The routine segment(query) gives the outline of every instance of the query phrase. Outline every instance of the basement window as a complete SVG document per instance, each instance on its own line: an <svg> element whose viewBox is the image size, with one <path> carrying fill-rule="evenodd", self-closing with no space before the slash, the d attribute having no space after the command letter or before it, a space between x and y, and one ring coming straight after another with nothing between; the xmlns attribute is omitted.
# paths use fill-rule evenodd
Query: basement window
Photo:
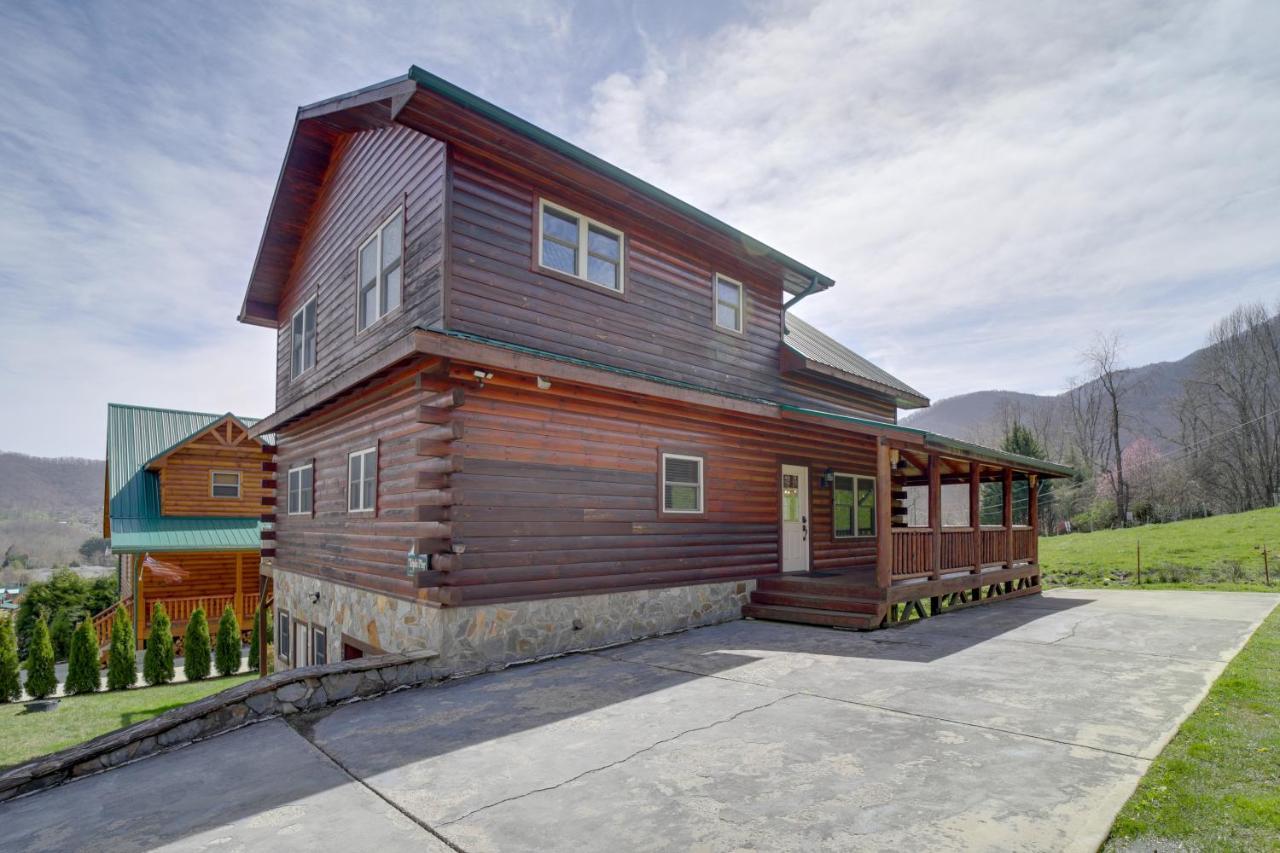
<svg viewBox="0 0 1280 853"><path fill-rule="evenodd" d="M539 236L538 261L542 268L580 279L619 293L623 291L623 232L540 198L539 205Z"/></svg>
<svg viewBox="0 0 1280 853"><path fill-rule="evenodd" d="M716 273L714 285L715 295L715 322L718 327L739 333L743 332L744 325L743 318L744 288L741 283Z"/></svg>
<svg viewBox="0 0 1280 853"><path fill-rule="evenodd" d="M401 303L404 211L402 207L384 221L360 247L358 253L358 330L362 331L382 317L399 307Z"/></svg>
<svg viewBox="0 0 1280 853"><path fill-rule="evenodd" d="M291 323L291 378L296 378L314 366L316 359L316 301L314 297L294 313Z"/></svg>
<svg viewBox="0 0 1280 853"><path fill-rule="evenodd" d="M210 475L211 479L211 496L217 498L239 499L241 491L241 476L239 472L225 471L212 471Z"/></svg>
<svg viewBox="0 0 1280 853"><path fill-rule="evenodd" d="M375 509L376 497L377 451L376 446L349 454L349 512L371 512Z"/></svg>
<svg viewBox="0 0 1280 853"><path fill-rule="evenodd" d="M866 537L875 535L875 478L861 475L835 474L833 478L832 510L833 514L833 535L837 538Z"/></svg>
<svg viewBox="0 0 1280 853"><path fill-rule="evenodd" d="M703 512L703 459L699 457L663 453L662 458L662 505L664 513L672 513L697 514Z"/></svg>

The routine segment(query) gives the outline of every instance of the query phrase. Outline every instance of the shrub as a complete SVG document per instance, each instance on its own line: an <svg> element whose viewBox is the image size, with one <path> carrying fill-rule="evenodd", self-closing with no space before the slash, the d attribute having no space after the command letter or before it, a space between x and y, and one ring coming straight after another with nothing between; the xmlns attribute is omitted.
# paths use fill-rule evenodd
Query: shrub
<svg viewBox="0 0 1280 853"><path fill-rule="evenodd" d="M116 610L112 626L108 658L108 668L107 685L109 690L119 690L126 689L134 685L137 677L136 668L135 638L132 622L124 607Z"/></svg>
<svg viewBox="0 0 1280 853"><path fill-rule="evenodd" d="M53 694L57 688L54 653L47 625L43 617L37 619L33 631L26 664L28 674L26 684L26 691L33 699L43 699Z"/></svg>
<svg viewBox="0 0 1280 853"><path fill-rule="evenodd" d="M194 611L188 623L184 637L184 665L186 678L191 681L198 681L208 677L211 669L211 651L208 625L204 610L201 606Z"/></svg>
<svg viewBox="0 0 1280 853"><path fill-rule="evenodd" d="M55 660L66 660L69 654L72 637L74 633L74 626L66 609L58 611L49 624L50 638Z"/></svg>
<svg viewBox="0 0 1280 853"><path fill-rule="evenodd" d="M24 597L17 614L16 633L20 650L25 652L37 617L41 613L56 617L58 613L77 614L86 609L95 615L112 604L117 599L117 584L114 576L104 576L90 581L83 578L69 568L55 569L47 581L32 582L26 587Z"/></svg>
<svg viewBox="0 0 1280 853"><path fill-rule="evenodd" d="M11 620L7 619L0 619L0 702L16 701L21 698L20 667L17 649L16 637Z"/></svg>
<svg viewBox="0 0 1280 853"><path fill-rule="evenodd" d="M216 640L215 660L217 671L224 676L234 674L240 670L240 632L234 610L229 604L224 610L219 623Z"/></svg>
<svg viewBox="0 0 1280 853"><path fill-rule="evenodd" d="M143 676L148 685L164 685L174 680L174 654L171 624L162 602L157 602L154 607L151 622L151 628L144 655Z"/></svg>
<svg viewBox="0 0 1280 853"><path fill-rule="evenodd" d="M96 634L93 628L92 620L87 611L72 637L69 655L68 673L65 686L67 694L93 693L101 688L101 678L98 663L99 652Z"/></svg>

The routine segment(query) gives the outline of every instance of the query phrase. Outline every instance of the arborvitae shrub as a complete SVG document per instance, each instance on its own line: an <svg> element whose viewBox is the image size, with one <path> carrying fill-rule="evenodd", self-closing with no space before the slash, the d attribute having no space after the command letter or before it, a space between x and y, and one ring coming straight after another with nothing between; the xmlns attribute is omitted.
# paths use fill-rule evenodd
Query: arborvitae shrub
<svg viewBox="0 0 1280 853"><path fill-rule="evenodd" d="M57 686L54 653L47 624L42 616L36 621L28 651L26 691L33 699L43 699L55 693Z"/></svg>
<svg viewBox="0 0 1280 853"><path fill-rule="evenodd" d="M16 701L21 698L20 667L17 648L16 636L11 619L0 619L0 702Z"/></svg>
<svg viewBox="0 0 1280 853"><path fill-rule="evenodd" d="M218 673L224 676L234 674L240 670L240 631L234 610L229 604L224 610L220 620L216 639L215 662Z"/></svg>
<svg viewBox="0 0 1280 853"><path fill-rule="evenodd" d="M184 666L186 677L189 681L197 681L208 677L211 669L211 658L210 637L205 613L202 607L194 611L188 623L184 637Z"/></svg>
<svg viewBox="0 0 1280 853"><path fill-rule="evenodd" d="M154 607L151 622L151 627L144 654L143 673L144 680L150 685L164 685L174 680L174 651L171 624L163 603L157 602Z"/></svg>
<svg viewBox="0 0 1280 853"><path fill-rule="evenodd" d="M108 668L107 685L109 690L120 690L133 686L137 680L135 642L133 624L125 608L118 608L113 619L108 657Z"/></svg>
<svg viewBox="0 0 1280 853"><path fill-rule="evenodd" d="M101 680L98 659L99 652L96 634L93 628L91 617L86 612L72 637L69 656L68 673L65 687L67 694L93 693L101 688Z"/></svg>
<svg viewBox="0 0 1280 853"><path fill-rule="evenodd" d="M71 641L74 631L74 627L69 614L66 610L59 610L49 624L49 632L55 660L67 660L69 654Z"/></svg>

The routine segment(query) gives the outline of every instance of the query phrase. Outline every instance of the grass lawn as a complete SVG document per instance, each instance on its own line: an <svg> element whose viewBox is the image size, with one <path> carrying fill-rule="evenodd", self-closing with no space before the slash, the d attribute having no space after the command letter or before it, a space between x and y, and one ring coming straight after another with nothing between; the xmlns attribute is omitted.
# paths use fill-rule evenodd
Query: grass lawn
<svg viewBox="0 0 1280 853"><path fill-rule="evenodd" d="M1136 546L1141 543L1143 588L1185 588L1266 591L1260 545L1266 542L1270 555L1272 591L1280 590L1280 508L1268 508L1242 513L1132 528L1040 538L1039 554L1047 586L1136 586Z"/></svg>
<svg viewBox="0 0 1280 853"><path fill-rule="evenodd" d="M1141 839L1140 849L1165 849L1262 851L1280 849L1280 609L1272 613L1214 685L1207 697L1158 757L1116 819L1107 849L1124 848L1123 842ZM1184 846L1175 848L1169 843L1177 841Z"/></svg>
<svg viewBox="0 0 1280 853"><path fill-rule="evenodd" d="M50 712L30 713L19 703L0 705L0 767L12 765L71 746L120 728L149 719L163 712L257 677L256 672L231 677L62 698L59 708Z"/></svg>

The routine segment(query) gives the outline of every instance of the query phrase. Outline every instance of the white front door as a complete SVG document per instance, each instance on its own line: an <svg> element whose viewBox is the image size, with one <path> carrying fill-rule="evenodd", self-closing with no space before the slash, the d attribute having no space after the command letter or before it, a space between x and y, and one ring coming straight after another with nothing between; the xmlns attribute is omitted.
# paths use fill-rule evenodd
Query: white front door
<svg viewBox="0 0 1280 853"><path fill-rule="evenodd" d="M808 469L804 466L781 465L780 490L782 528L782 572L803 572L809 569Z"/></svg>

